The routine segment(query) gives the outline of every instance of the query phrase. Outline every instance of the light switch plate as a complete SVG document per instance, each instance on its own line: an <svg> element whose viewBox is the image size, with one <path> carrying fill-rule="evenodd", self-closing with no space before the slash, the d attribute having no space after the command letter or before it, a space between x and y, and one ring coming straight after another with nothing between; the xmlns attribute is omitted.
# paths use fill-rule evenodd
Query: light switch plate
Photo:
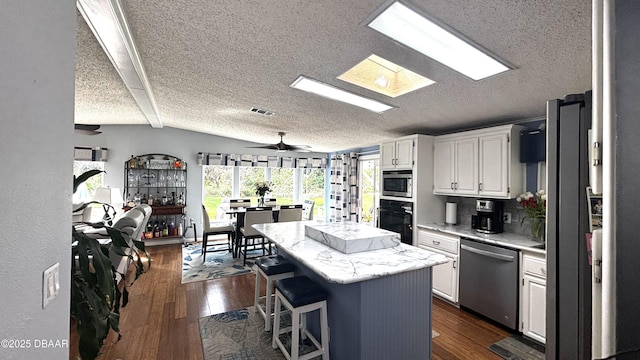
<svg viewBox="0 0 640 360"><path fill-rule="evenodd" d="M42 307L45 308L58 294L60 289L59 276L59 263L56 263L44 271L43 276L43 284L42 303Z"/></svg>

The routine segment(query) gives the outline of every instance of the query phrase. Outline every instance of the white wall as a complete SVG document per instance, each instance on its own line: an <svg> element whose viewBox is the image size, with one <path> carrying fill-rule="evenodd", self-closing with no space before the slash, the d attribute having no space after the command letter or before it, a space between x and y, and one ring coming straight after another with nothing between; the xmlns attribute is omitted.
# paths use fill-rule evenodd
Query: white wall
<svg viewBox="0 0 640 360"><path fill-rule="evenodd" d="M141 125L101 126L102 134L90 136L86 135L75 135L75 146L94 147L106 147L108 151L108 159L105 166L104 186L124 188L124 162L132 156L153 153L165 154L181 158L187 162L187 214L189 218L194 218L198 223L198 233L201 237L201 214L200 205L202 201L202 167L197 165L197 152L292 156L293 157L327 157L326 153L278 153L272 150L247 148L258 144L222 137L166 127L159 129ZM194 233L188 232L187 236L192 237ZM237 128L240 133L243 128Z"/></svg>
<svg viewBox="0 0 640 360"><path fill-rule="evenodd" d="M36 340L67 341L69 337L71 216L75 51L76 14L74 0L41 1L35 0L4 0L0 14L0 122L0 152L3 156L0 171L1 204L0 209L0 264L0 307L2 320L0 324L0 359L68 359L68 347L56 348L36 348ZM46 308L42 310L42 286L43 270L56 262L60 263L60 294ZM6 348L3 339L23 340L23 345L30 344L30 348Z"/></svg>

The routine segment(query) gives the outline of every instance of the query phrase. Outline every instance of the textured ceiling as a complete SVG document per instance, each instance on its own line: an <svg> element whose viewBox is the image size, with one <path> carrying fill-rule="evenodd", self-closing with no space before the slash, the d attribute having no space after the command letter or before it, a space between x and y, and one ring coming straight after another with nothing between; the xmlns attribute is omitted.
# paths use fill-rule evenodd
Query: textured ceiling
<svg viewBox="0 0 640 360"><path fill-rule="evenodd" d="M583 0L413 0L413 5L448 25L514 66L514 70L476 82L368 28L363 22L384 0L270 0L155 0L126 0L122 4L153 90L164 126L189 130L262 143L278 143L277 131L285 131L285 143L310 145L314 151L327 152L374 145L388 139L417 132L432 134L458 129L543 117L547 100L591 89L591 5ZM95 124L146 124L146 120L82 18L78 15L77 79L76 84L76 123ZM341 74L371 54L375 54L436 81L433 85L396 98L390 98L336 79ZM396 108L380 114L299 91L288 87L301 74L391 104ZM268 117L250 112L251 106L272 111L276 114Z"/></svg>

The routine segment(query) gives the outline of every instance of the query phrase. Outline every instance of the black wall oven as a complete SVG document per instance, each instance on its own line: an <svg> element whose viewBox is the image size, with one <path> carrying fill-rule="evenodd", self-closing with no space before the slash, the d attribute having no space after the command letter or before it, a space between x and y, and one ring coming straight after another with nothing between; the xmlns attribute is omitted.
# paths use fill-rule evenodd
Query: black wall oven
<svg viewBox="0 0 640 360"><path fill-rule="evenodd" d="M403 197L412 198L412 170L401 170L399 171L383 171L382 178L382 196L388 196Z"/></svg>
<svg viewBox="0 0 640 360"><path fill-rule="evenodd" d="M402 242L413 246L413 203L411 202L380 199L379 222L379 228L395 232L400 233Z"/></svg>

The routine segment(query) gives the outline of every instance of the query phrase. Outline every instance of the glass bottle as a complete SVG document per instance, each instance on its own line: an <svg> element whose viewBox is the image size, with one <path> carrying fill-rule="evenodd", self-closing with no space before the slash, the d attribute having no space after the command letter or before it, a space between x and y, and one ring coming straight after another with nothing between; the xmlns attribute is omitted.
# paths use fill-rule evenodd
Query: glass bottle
<svg viewBox="0 0 640 360"><path fill-rule="evenodd" d="M137 163L133 155L131 155L131 157L128 163L130 169L135 168L136 168Z"/></svg>
<svg viewBox="0 0 640 360"><path fill-rule="evenodd" d="M161 202L163 206L166 206L168 203L168 199L166 190L165 190L163 195L162 198Z"/></svg>
<svg viewBox="0 0 640 360"><path fill-rule="evenodd" d="M165 221L163 221L162 228L162 236L166 236L165 237L169 235L168 228L168 227Z"/></svg>

